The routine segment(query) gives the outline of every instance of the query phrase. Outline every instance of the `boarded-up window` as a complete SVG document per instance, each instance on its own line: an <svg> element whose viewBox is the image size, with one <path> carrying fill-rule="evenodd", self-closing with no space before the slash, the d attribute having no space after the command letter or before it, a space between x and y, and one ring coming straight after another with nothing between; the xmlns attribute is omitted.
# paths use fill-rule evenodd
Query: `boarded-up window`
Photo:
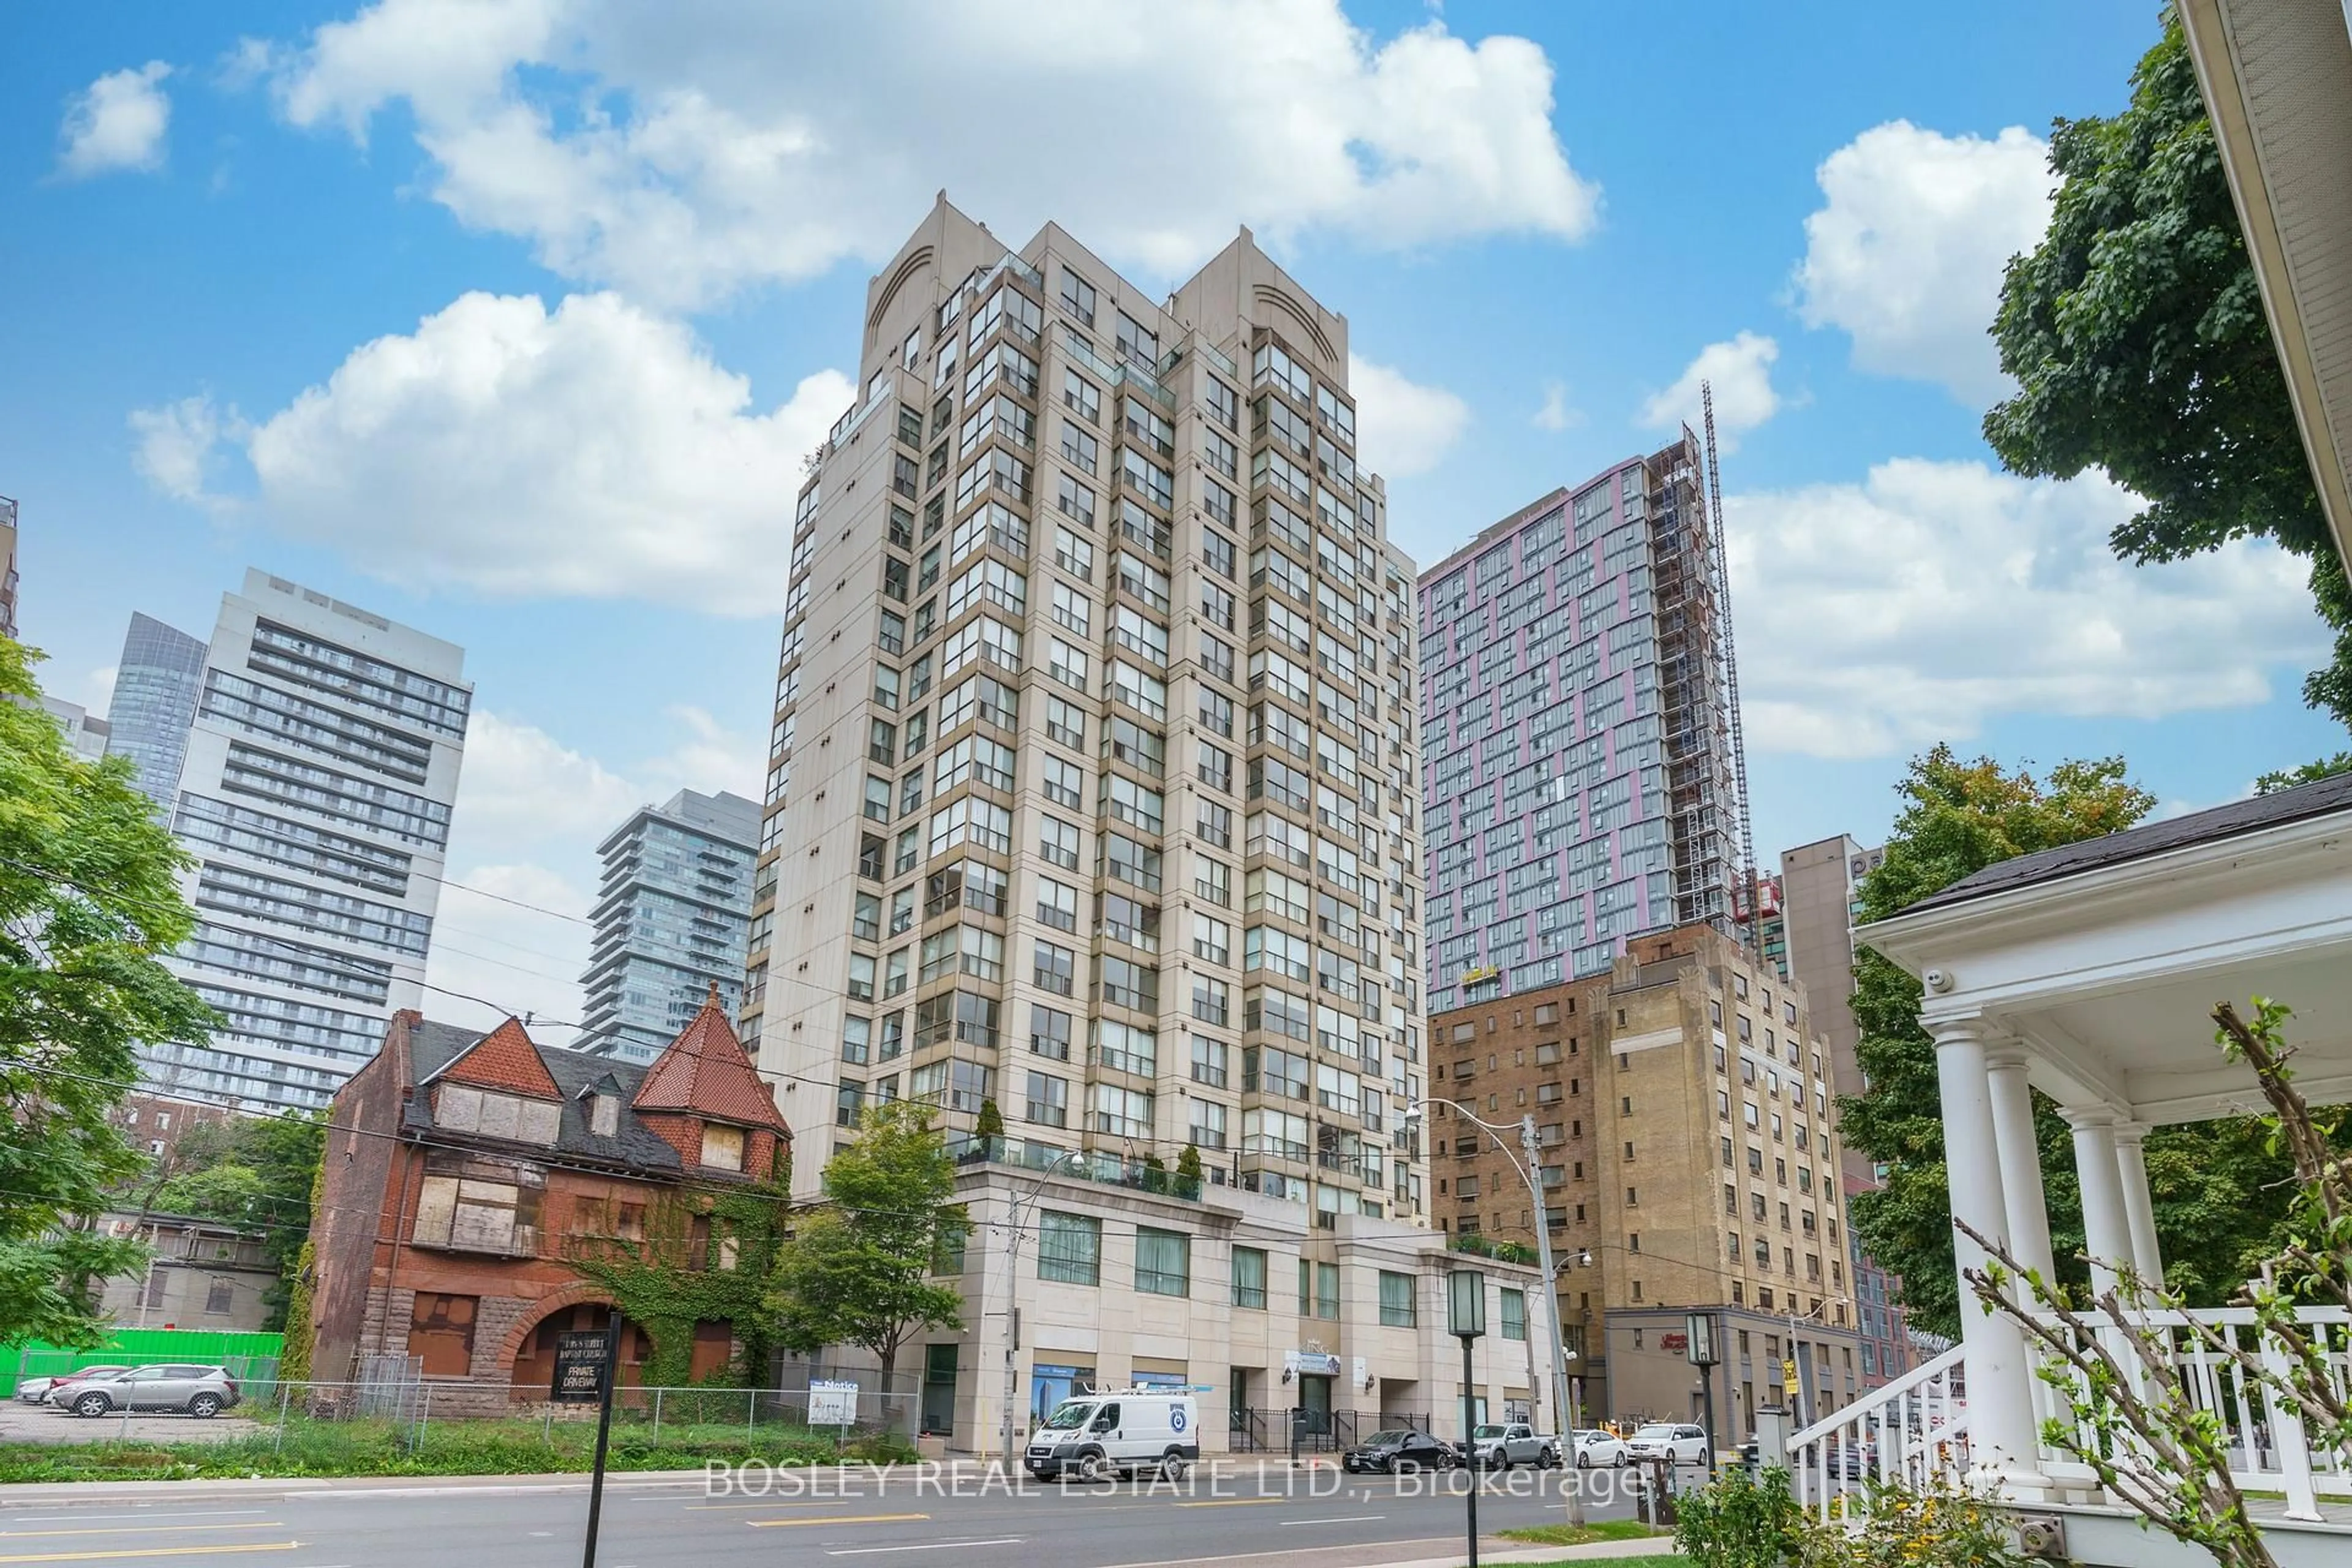
<svg viewBox="0 0 2352 1568"><path fill-rule="evenodd" d="M704 1129L700 1163L705 1167L740 1172L744 1168L745 1135L742 1128L708 1123Z"/></svg>
<svg viewBox="0 0 2352 1568"><path fill-rule="evenodd" d="M557 1139L562 1108L557 1102L533 1100L521 1101L519 1135L521 1141L542 1146L551 1146Z"/></svg>
<svg viewBox="0 0 2352 1568"><path fill-rule="evenodd" d="M413 1239L416 1244L490 1252L529 1251L534 1249L538 1190L520 1190L516 1184L467 1177L427 1176L422 1184Z"/></svg>
<svg viewBox="0 0 2352 1568"><path fill-rule="evenodd" d="M470 1373L478 1297L420 1292L414 1299L407 1352L421 1359L425 1374L463 1377Z"/></svg>
<svg viewBox="0 0 2352 1568"><path fill-rule="evenodd" d="M507 1250L513 1247L518 1191L513 1184L463 1179L459 1184L450 1236L452 1246L485 1250Z"/></svg>
<svg viewBox="0 0 2352 1568"><path fill-rule="evenodd" d="M478 1132L488 1137L513 1139L518 1136L521 1101L510 1096L486 1093L482 1098Z"/></svg>
<svg viewBox="0 0 2352 1568"><path fill-rule="evenodd" d="M731 1234L720 1236L718 1244L715 1268L721 1270L732 1270L737 1268L740 1255L740 1245L738 1237Z"/></svg>
<svg viewBox="0 0 2352 1568"><path fill-rule="evenodd" d="M427 1176L423 1181L417 1203L412 1239L420 1245L445 1245L448 1242L458 1180L453 1176Z"/></svg>
<svg viewBox="0 0 2352 1568"><path fill-rule="evenodd" d="M617 1131L618 1110L618 1097L611 1095L599 1094L593 1097L591 1118L592 1131L597 1136L614 1136Z"/></svg>
<svg viewBox="0 0 2352 1568"><path fill-rule="evenodd" d="M214 1278L208 1283L207 1297L204 1311L209 1315L225 1315L232 1311L234 1294L233 1281L223 1278Z"/></svg>
<svg viewBox="0 0 2352 1568"><path fill-rule="evenodd" d="M690 1367L690 1380L698 1383L727 1367L732 1357L732 1332L730 1325L725 1322L699 1321L695 1326Z"/></svg>
<svg viewBox="0 0 2352 1568"><path fill-rule="evenodd" d="M645 1207L642 1203L625 1203L619 1205L615 1235L622 1239L642 1241L645 1237Z"/></svg>
<svg viewBox="0 0 2352 1568"><path fill-rule="evenodd" d="M474 1131L479 1130L483 1095L479 1089L461 1085L444 1083L436 1091L435 1116L439 1125L451 1131Z"/></svg>
<svg viewBox="0 0 2352 1568"><path fill-rule="evenodd" d="M435 1112L436 1121L443 1129L549 1146L556 1142L562 1108L554 1102L527 1099L447 1082L437 1088Z"/></svg>

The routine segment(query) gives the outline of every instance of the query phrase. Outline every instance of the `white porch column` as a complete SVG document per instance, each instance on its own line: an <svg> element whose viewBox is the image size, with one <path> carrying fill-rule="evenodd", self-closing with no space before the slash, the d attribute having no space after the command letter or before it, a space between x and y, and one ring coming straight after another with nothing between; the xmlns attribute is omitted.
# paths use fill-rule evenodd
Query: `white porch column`
<svg viewBox="0 0 2352 1568"><path fill-rule="evenodd" d="M1991 1111L2000 1160L2011 1252L2020 1264L2039 1271L2046 1281L2054 1279L2053 1257L2024 1050L2013 1041L1991 1045L1987 1052Z"/></svg>
<svg viewBox="0 0 2352 1568"><path fill-rule="evenodd" d="M2119 1121L2114 1130L2124 1201L2132 1242L2131 1259L2135 1270L2151 1286L2161 1286L2164 1275L2142 1142L2149 1129L2145 1123Z"/></svg>
<svg viewBox="0 0 2352 1568"><path fill-rule="evenodd" d="M2013 1320L1983 1306L1964 1277L1968 1271L1986 1269L1990 1260L1985 1247L1955 1228L1956 1264L1963 1275L1958 1289L1973 1445L1979 1466L1992 1470L2012 1489L2046 1489L2048 1483L2039 1470L2039 1443L2032 1407L2030 1367L2022 1330ZM1925 1021L1936 1042L1951 1213L1955 1218L2006 1247L2009 1238L2000 1147L1997 1141L1982 1020L1974 1016Z"/></svg>
<svg viewBox="0 0 2352 1568"><path fill-rule="evenodd" d="M2094 1293L2103 1293L2118 1284L2115 1265L2132 1261L2133 1245L2114 1131L2116 1117L2105 1108L2063 1111L2073 1131Z"/></svg>

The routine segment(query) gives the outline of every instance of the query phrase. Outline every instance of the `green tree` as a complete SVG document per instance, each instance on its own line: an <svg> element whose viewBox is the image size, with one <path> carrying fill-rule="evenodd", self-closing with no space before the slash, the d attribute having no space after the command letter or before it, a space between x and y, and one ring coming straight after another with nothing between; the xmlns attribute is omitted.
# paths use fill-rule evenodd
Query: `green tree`
<svg viewBox="0 0 2352 1568"><path fill-rule="evenodd" d="M2294 769L2268 772L2259 776L2255 782L2256 795L2266 795L2352 771L2352 752L2347 752L2303 764Z"/></svg>
<svg viewBox="0 0 2352 1568"><path fill-rule="evenodd" d="M212 1134L193 1152L184 1142L173 1173L152 1193L150 1206L162 1212L218 1220L256 1229L278 1278L266 1295L268 1330L283 1330L302 1247L309 1236L312 1194L323 1152L325 1127L324 1112L248 1118L190 1130L191 1141L201 1131Z"/></svg>
<svg viewBox="0 0 2352 1568"><path fill-rule="evenodd" d="M964 1300L960 1290L929 1282L933 1258L953 1250L971 1228L961 1205L951 1203L956 1168L926 1104L902 1100L868 1107L861 1120L859 1137L827 1161L823 1182L830 1203L808 1215L782 1251L775 1279L780 1343L808 1352L834 1344L857 1344L877 1357L887 1390L901 1350L919 1332L958 1325Z"/></svg>
<svg viewBox="0 0 2352 1568"><path fill-rule="evenodd" d="M974 1135L981 1140L1002 1139L1005 1134L1005 1124L1001 1110L992 1098L984 1098L977 1116Z"/></svg>
<svg viewBox="0 0 2352 1568"><path fill-rule="evenodd" d="M72 758L54 721L39 708L28 650L0 637L0 1344L36 1339L83 1347L101 1342L107 1327L96 1315L93 1281L138 1269L146 1253L137 1243L100 1235L90 1223L115 1190L140 1172L141 1158L108 1118L136 1073L136 1046L205 1039L213 1016L159 961L191 932L194 919L175 883L184 859L132 784L126 759L89 764Z"/></svg>
<svg viewBox="0 0 2352 1568"><path fill-rule="evenodd" d="M1203 1162L1196 1142L1188 1142L1179 1156L1176 1169L1179 1175L1187 1183L1191 1193L1197 1194L1200 1184L1203 1177Z"/></svg>
<svg viewBox="0 0 2352 1568"><path fill-rule="evenodd" d="M2051 225L2040 247L2010 261L1992 331L2018 393L1986 414L1983 434L2009 469L2025 475L2069 478L2099 467L2148 503L2110 538L2119 557L2138 563L2181 559L2242 537L2266 537L2309 562L2314 599L2336 637L2332 663L2305 680L2305 700L2352 726L2352 590L2323 516L2233 203L2181 26L2168 10L2161 38L2136 67L2130 105L2116 117L2056 121L2049 161L2059 182Z"/></svg>

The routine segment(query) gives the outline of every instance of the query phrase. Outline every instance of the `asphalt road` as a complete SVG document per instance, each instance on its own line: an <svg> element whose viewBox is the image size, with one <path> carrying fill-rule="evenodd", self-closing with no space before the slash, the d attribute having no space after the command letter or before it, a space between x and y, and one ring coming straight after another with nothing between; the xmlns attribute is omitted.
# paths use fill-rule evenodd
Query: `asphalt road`
<svg viewBox="0 0 2352 1568"><path fill-rule="evenodd" d="M1341 1567L1461 1554L1465 1541L1465 1478L1353 1478L1335 1471L1205 1466L1181 1485L1008 1485L1000 1472L971 1467L919 1475L786 1471L784 1483L751 1497L699 1484L618 1479L605 1494L600 1567L836 1568L903 1560L967 1568L1115 1568L1268 1554L1268 1562ZM580 1563L587 1499L583 1486L419 1483L387 1488L344 1485L281 1496L205 1489L166 1498L0 1499L0 1564L139 1563L203 1556L208 1568L411 1568L418 1562L505 1568L570 1568ZM1520 1471L1488 1479L1479 1505L1481 1531L1563 1520L1560 1474ZM1633 1499L1606 1473L1589 1483L1588 1513L1594 1519L1630 1517Z"/></svg>

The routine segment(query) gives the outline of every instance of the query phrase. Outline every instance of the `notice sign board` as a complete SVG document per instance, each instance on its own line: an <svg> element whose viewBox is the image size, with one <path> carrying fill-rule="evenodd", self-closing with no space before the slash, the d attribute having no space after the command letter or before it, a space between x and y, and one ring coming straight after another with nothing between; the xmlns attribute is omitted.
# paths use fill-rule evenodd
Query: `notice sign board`
<svg viewBox="0 0 2352 1568"><path fill-rule="evenodd" d="M809 1388L808 1425L848 1427L856 1424L859 1384L853 1381L812 1380Z"/></svg>
<svg viewBox="0 0 2352 1568"><path fill-rule="evenodd" d="M593 1404L601 1400L608 1338L603 1330L563 1332L559 1335L551 1398L557 1403Z"/></svg>

